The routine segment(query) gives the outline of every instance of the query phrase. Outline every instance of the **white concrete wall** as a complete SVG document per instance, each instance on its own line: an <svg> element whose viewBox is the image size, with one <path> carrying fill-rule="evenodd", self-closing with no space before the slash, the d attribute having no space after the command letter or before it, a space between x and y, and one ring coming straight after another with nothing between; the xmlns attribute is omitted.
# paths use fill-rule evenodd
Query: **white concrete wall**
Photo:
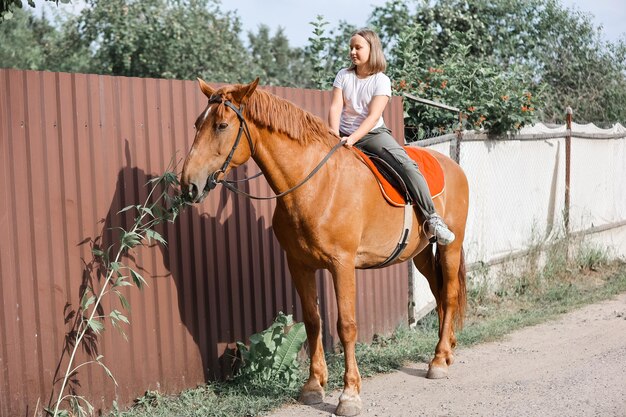
<svg viewBox="0 0 626 417"><path fill-rule="evenodd" d="M564 235L565 186L565 126L551 128L540 124L524 130L512 138L490 139L469 133L464 135L460 152L460 164L468 177L470 188L470 205L464 245L468 265L497 263L499 259L517 253L522 253L532 245ZM571 134L570 227L571 232L586 232L589 241L617 256L626 257L626 134L626 129L619 124L605 131L592 125L574 125ZM419 318L432 307L434 300L424 277L413 267L412 281L414 288L414 315ZM450 156L450 141L427 146Z"/></svg>

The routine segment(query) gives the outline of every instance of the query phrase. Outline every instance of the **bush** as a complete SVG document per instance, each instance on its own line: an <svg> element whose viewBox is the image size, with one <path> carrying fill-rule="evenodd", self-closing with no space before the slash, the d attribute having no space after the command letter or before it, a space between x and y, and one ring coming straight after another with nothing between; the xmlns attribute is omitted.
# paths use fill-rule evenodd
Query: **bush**
<svg viewBox="0 0 626 417"><path fill-rule="evenodd" d="M407 92L417 96L459 108L463 114L464 129L484 129L494 134L513 133L525 125L533 122L538 104L534 91L531 74L519 66L511 66L506 71L495 64L474 59L470 55L470 47L457 42L450 43L444 56L436 59L428 54L428 47L434 35L433 31L415 24L404 29L399 36L398 52L390 67L390 75L394 81L394 90L400 94ZM405 125L415 127L421 132L435 129L439 133L446 133L458 127L459 120L457 114L405 100Z"/></svg>

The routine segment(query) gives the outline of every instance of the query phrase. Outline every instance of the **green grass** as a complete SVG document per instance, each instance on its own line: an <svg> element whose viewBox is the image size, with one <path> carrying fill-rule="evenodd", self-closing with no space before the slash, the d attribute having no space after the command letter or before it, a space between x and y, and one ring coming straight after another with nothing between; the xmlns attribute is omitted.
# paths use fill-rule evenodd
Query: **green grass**
<svg viewBox="0 0 626 417"><path fill-rule="evenodd" d="M571 260L563 251L548 255L548 262L544 268L528 268L531 272L503 281L509 283L489 292L482 284L469 280L469 302L465 328L457 334L459 346L466 347L483 342L496 340L517 329L540 323L581 306L603 300L626 291L626 264L621 261L609 261L604 252L591 248L582 248ZM300 388L291 388L277 384L259 384L249 380L236 379L229 382L216 382L186 391L175 397L167 397L151 391L136 401L136 405L126 411L114 410L111 415L115 417L172 416L207 416L236 417L261 415L286 403L295 402ZM361 375L366 378L381 373L390 372L412 361L428 361L433 353L437 338L437 314L431 313L418 323L415 329L400 328L390 337L377 337L372 344L358 344L357 355ZM329 383L327 390L339 389L342 385L343 369L343 355L330 353L327 357L329 369ZM307 365L303 363L301 381L305 381Z"/></svg>

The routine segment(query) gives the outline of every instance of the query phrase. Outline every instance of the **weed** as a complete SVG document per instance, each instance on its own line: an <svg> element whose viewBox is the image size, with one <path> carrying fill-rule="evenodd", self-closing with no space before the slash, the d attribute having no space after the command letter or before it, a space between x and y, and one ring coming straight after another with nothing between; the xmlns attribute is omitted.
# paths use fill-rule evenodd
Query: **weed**
<svg viewBox="0 0 626 417"><path fill-rule="evenodd" d="M586 244L581 246L576 256L576 263L580 269L596 270L599 267L607 265L609 262L609 257L607 254L607 252L595 246L590 245Z"/></svg>
<svg viewBox="0 0 626 417"><path fill-rule="evenodd" d="M250 336L250 346L240 342L237 343L239 353L241 357L242 366L239 372L239 377L241 378L263 382L272 382L284 383L288 386L294 386L300 374L300 368L296 358L306 339L306 333L303 323L294 323L291 315L286 316L281 311L274 322L268 329Z"/></svg>

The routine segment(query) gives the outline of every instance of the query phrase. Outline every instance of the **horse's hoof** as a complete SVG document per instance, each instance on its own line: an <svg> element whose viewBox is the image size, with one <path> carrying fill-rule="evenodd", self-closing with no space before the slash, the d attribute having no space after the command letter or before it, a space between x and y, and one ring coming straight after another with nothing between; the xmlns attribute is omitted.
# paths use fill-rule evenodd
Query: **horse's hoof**
<svg viewBox="0 0 626 417"><path fill-rule="evenodd" d="M448 368L446 367L431 366L430 365L427 373L426 378L431 379L440 379L447 378L448 374Z"/></svg>
<svg viewBox="0 0 626 417"><path fill-rule="evenodd" d="M320 390L316 390L302 391L300 395L299 400L302 404L308 405L312 405L321 403L324 401L325 395L323 388L320 388Z"/></svg>
<svg viewBox="0 0 626 417"><path fill-rule="evenodd" d="M339 398L339 404L335 411L335 415L340 416L355 416L361 413L362 406L361 398L357 395L356 397L342 399L343 395Z"/></svg>

